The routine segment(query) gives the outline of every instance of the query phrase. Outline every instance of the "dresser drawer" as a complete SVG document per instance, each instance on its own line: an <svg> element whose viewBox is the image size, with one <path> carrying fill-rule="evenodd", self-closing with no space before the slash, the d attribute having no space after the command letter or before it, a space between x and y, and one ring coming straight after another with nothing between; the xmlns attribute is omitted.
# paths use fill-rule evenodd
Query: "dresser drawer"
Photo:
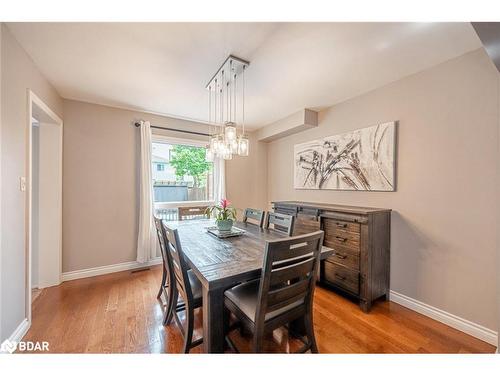
<svg viewBox="0 0 500 375"><path fill-rule="evenodd" d="M359 253L360 249L360 224L344 222L336 220L332 221L329 219L325 219L323 227L325 233L324 236L324 242L325 246L330 247L336 250L351 250Z"/></svg>
<svg viewBox="0 0 500 375"><path fill-rule="evenodd" d="M360 224L351 222L345 221L329 218L323 218L323 219L325 230L336 231L355 233L359 236L360 230Z"/></svg>
<svg viewBox="0 0 500 375"><path fill-rule="evenodd" d="M332 248L336 250L346 250L346 251L350 250L359 253L360 251L360 246L359 237L351 237L345 234L339 233L329 233L325 229L324 241L324 245L328 247Z"/></svg>
<svg viewBox="0 0 500 375"><path fill-rule="evenodd" d="M359 272L355 271L333 263L325 260L324 265L324 280L330 283L340 287L350 292L355 294L359 294Z"/></svg>
<svg viewBox="0 0 500 375"><path fill-rule="evenodd" d="M326 261L329 262L347 267L356 271L359 271L360 267L360 263L359 252L354 251L350 249L346 249L336 248L333 255L329 257Z"/></svg>

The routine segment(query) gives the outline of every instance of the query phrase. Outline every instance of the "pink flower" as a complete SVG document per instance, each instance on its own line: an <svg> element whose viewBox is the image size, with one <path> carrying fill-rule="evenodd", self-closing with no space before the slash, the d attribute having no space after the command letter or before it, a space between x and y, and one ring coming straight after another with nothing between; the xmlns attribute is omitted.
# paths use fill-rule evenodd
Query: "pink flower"
<svg viewBox="0 0 500 375"><path fill-rule="evenodd" d="M231 204L230 201L229 201L226 199L221 199L221 202L220 203L223 209L225 209Z"/></svg>

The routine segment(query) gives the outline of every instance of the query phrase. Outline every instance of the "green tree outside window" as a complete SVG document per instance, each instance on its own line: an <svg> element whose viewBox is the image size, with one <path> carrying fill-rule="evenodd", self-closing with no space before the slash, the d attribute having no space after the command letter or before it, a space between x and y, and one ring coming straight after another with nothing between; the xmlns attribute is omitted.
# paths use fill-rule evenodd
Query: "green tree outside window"
<svg viewBox="0 0 500 375"><path fill-rule="evenodd" d="M192 176L194 183L194 187L204 187L206 182L206 177L212 166L212 163L205 161L205 154L206 152L204 148L181 145L175 145L173 148L172 156L169 163L175 168L177 177L180 181L186 175Z"/></svg>

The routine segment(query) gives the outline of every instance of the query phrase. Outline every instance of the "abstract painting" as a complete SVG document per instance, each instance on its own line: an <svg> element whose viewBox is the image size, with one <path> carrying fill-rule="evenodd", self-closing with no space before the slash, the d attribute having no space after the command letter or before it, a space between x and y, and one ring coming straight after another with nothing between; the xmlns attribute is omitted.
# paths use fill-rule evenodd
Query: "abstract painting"
<svg viewBox="0 0 500 375"><path fill-rule="evenodd" d="M396 122L389 122L374 126L356 130L346 133L326 137L322 139L295 145L294 150L294 188L299 189L325 189L375 191L395 191L395 155L396 133Z"/></svg>

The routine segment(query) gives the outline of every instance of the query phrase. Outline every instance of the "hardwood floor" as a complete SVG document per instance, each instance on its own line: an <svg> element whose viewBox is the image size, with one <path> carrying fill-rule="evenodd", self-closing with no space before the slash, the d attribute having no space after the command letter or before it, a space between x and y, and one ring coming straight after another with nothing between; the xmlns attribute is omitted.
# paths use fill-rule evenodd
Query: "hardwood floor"
<svg viewBox="0 0 500 375"><path fill-rule="evenodd" d="M133 273L129 271L66 282L57 287L47 288L34 304L32 314L32 326L23 340L30 341L48 341L51 353L179 353L182 348L182 338L175 322L166 327L162 326L162 312L156 297L161 275L160 265L147 270ZM369 314L363 313L356 304L345 299L328 290L318 287L315 292L314 311L314 325L320 353L494 353L495 347L392 302L377 302ZM279 329L267 338L265 349L269 352L283 353L297 350L303 343L288 336L287 331ZM249 351L251 337L243 337L236 331L230 335L242 352ZM196 312L195 339L201 336L201 311ZM201 353L201 347L193 348L192 353Z"/></svg>

